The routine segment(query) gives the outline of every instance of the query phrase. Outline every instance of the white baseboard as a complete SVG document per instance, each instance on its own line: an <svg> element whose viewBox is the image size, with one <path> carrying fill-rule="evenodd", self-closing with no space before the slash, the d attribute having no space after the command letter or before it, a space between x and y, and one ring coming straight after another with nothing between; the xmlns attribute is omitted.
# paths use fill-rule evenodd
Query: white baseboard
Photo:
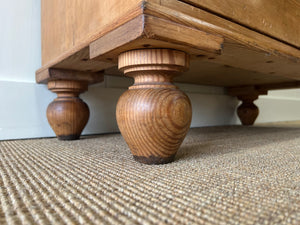
<svg viewBox="0 0 300 225"><path fill-rule="evenodd" d="M0 81L0 94L1 98L0 117L0 140L49 137L55 136L47 121L46 114L47 105L57 96L46 89L46 86L33 83L12 82L6 81ZM193 109L193 114L192 127L225 125L240 124L236 114L236 109L238 102L235 98L224 95L224 90L221 88L193 85L182 84L178 85L187 93L191 100ZM107 78L104 83L90 86L88 92L80 95L89 106L91 112L89 122L84 130L83 134L93 134L119 132L115 118L115 107L119 97L130 83L130 81L116 78ZM261 96L256 103L260 109L260 114L257 120L258 123L283 121L300 120L300 97L296 96L289 97L283 96L269 95L271 96Z"/></svg>
<svg viewBox="0 0 300 225"><path fill-rule="evenodd" d="M298 98L292 96L290 97L273 96L270 92L268 96L260 96L258 100L254 103L259 107L260 113L256 121L256 123L280 122L283 121L299 121L300 119L300 97Z"/></svg>

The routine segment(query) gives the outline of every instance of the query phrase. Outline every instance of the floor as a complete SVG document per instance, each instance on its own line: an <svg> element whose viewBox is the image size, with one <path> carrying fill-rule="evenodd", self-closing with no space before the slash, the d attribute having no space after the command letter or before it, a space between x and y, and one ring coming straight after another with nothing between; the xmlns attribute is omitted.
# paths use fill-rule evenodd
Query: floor
<svg viewBox="0 0 300 225"><path fill-rule="evenodd" d="M0 224L296 224L300 224L300 127L282 126L276 125L263 125L252 127L233 126L197 128L191 129L176 157L175 162L165 165L154 166L144 165L134 161L126 144L120 134L114 134L84 137L78 141L59 141L55 138L45 139L6 141L0 142Z"/></svg>

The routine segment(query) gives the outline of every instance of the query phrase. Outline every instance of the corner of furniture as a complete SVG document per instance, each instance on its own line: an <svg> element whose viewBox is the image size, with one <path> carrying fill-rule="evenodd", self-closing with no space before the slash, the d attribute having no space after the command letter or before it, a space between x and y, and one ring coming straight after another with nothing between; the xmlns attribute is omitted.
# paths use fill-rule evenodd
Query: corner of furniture
<svg viewBox="0 0 300 225"><path fill-rule="evenodd" d="M117 66L127 76L135 78L135 84L121 96L117 106L117 123L136 160L144 163L155 164L167 163L172 161L188 130L191 120L191 105L187 96L174 85L171 81L226 87L229 95L237 97L242 103L237 112L243 125L252 125L260 112L253 102L262 94L267 94L268 90L299 87L300 67L300 40L294 38L300 31L296 29L299 23L299 16L293 8L288 16L281 6L282 2L274 1L284 21L290 23L290 30L271 14L277 12L277 8L266 7L255 11L257 4L247 2L245 9L238 3L234 9L235 15L226 7L222 11L214 2L193 0L188 1L170 0L88 1L42 0L42 48L43 66L36 74L37 83L48 84L48 89L58 94L58 98L50 104L47 113L49 123L60 139L78 139L88 119L89 111L87 105L79 98L79 94L88 90L88 85L103 81L103 75L107 70ZM284 4L291 8L300 6L289 0ZM263 13L266 22L262 23L255 18ZM272 30L266 23L273 24ZM120 73L110 74L118 76ZM226 4L218 1L222 5Z"/></svg>

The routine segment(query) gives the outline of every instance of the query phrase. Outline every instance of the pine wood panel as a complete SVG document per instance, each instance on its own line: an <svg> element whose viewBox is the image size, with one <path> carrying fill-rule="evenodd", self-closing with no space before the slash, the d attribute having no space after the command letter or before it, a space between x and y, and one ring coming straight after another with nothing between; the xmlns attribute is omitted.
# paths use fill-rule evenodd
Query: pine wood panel
<svg viewBox="0 0 300 225"><path fill-rule="evenodd" d="M108 58L117 61L116 59L121 52L132 49L147 48L172 48L188 52L191 54L206 54L217 55L221 53L223 42L223 38L219 36L209 34L205 32L162 19L156 17L145 15L141 15L107 34L90 44L90 59L104 60ZM157 41L160 41L157 46Z"/></svg>
<svg viewBox="0 0 300 225"><path fill-rule="evenodd" d="M294 80L282 76L278 76L274 74L265 74L249 70L242 69L233 67L226 64L222 64L214 63L215 59L201 58L203 59L193 60L192 59L189 71L186 72L180 76L175 79L176 82L191 83L196 84L216 86L227 87L239 86L244 85L254 85L276 83L283 83L292 81Z"/></svg>
<svg viewBox="0 0 300 225"><path fill-rule="evenodd" d="M228 65L217 64L210 61L214 60L209 60L204 58L199 60L191 59L190 66L189 70L183 73L179 76L174 78L174 82L196 84L214 86L226 87L230 87L250 85L267 85L271 89L280 89L280 87L285 88L299 87L299 83L293 79L291 79L280 76L264 74L232 67ZM117 76L122 76L123 74L118 70L117 66L104 70L104 74L108 75Z"/></svg>
<svg viewBox="0 0 300 225"><path fill-rule="evenodd" d="M99 0L86 0L82 1L68 0L42 0L41 4L42 10L42 64L44 65L54 60L74 47L78 46L89 41L131 19L141 13L143 1L139 0L111 0L107 1Z"/></svg>
<svg viewBox="0 0 300 225"><path fill-rule="evenodd" d="M107 58L116 59L120 52L132 49L144 48L142 46L155 47L169 47L172 30L172 28L168 34L170 22L164 24L166 34L169 38L169 42L154 44L153 39L149 40L149 35L142 41L137 39L142 36L141 33L149 33L156 37L160 35L155 35L156 30L151 28L158 25L160 21L173 21L177 23L177 30L183 26L196 29L225 37L221 53L211 56L206 52L196 56L194 52L186 49L182 49L193 55L193 64L190 71L184 74L178 81L209 85L224 86L232 86L287 82L300 79L300 51L288 45L258 33L189 5L173 0L161 0L161 5L149 3L145 4L145 13L152 15L152 17L147 16L144 18L164 18L164 20L160 19L141 19L131 25L124 24L124 29L122 28L115 30L91 44L92 57L98 56L99 61ZM189 30L185 30L185 36L190 36L196 40L200 40L204 37L195 33L189 33ZM139 31L137 35L125 41L131 28L135 31ZM173 36L173 43L175 41L180 34L180 32ZM106 44L108 39L112 41L113 37L121 37ZM185 43L196 43L187 38ZM195 44L194 49L202 46Z"/></svg>
<svg viewBox="0 0 300 225"><path fill-rule="evenodd" d="M86 82L89 84L92 84L105 81L104 80L104 73L102 72L97 72L99 73L93 72L81 71L75 70L65 69L49 68L51 69L46 69L40 72L40 75L36 81L39 83L43 83L46 84L51 80L72 80Z"/></svg>
<svg viewBox="0 0 300 225"><path fill-rule="evenodd" d="M144 13L169 20L181 24L204 31L211 34L215 34L219 35L229 42L238 43L244 48L252 49L257 51L261 50L273 55L288 57L299 62L300 58L300 50L296 48L261 34L245 27L225 19L210 13L206 11L176 0L161 0L160 6L151 2L145 3L144 8L145 6Z"/></svg>
<svg viewBox="0 0 300 225"><path fill-rule="evenodd" d="M64 38L58 37L59 33L50 38L53 45L47 46L50 50L56 51L58 57L50 60L42 69L37 72L37 78L42 75L50 68L58 68L85 71L89 73L107 69L115 65L119 54L128 50L140 48L171 48L181 50L191 54L192 63L191 70L177 80L181 82L225 86L233 86L284 83L291 83L300 79L300 50L284 43L211 13L178 0L147 0L134 2L138 4L129 6L128 1L118 1L127 5L117 19L109 22L101 29L97 25L95 29L92 24L96 23L100 24L102 20L94 21L86 18L82 23L86 26L91 22L91 27L86 29L95 32L95 36L89 33L72 36L77 42L69 43L69 41L63 42ZM200 42L202 38L209 35L224 40L220 50L216 48L213 54L212 48L207 48ZM119 32L125 25L134 21L138 21L129 28ZM79 4L91 4L95 1L87 1ZM111 1L97 1L96 6L100 2L113 2ZM97 53L89 47L96 47ZM59 27L63 30L66 24ZM96 56L97 60L89 59ZM44 77L43 82L50 78ZM56 40L58 48L54 47ZM80 41L79 35L84 38ZM93 45L94 40L98 43ZM90 18L97 18L97 15ZM54 24L59 22L55 20ZM71 47L67 46L68 42ZM46 0L42 1L50 3Z"/></svg>
<svg viewBox="0 0 300 225"><path fill-rule="evenodd" d="M161 0L161 5L159 6L150 3L145 5L145 13L169 20L213 34L219 35L224 37L224 43L221 55L212 58L204 55L211 62L251 71L262 74L273 75L265 77L282 77L300 80L300 50L244 27L240 25L219 17L200 9L175 0ZM242 83L244 80L240 80Z"/></svg>
<svg viewBox="0 0 300 225"><path fill-rule="evenodd" d="M252 0L250 1L234 0L183 0L182 1L215 13L231 20L237 23L244 25L260 32L291 44L300 48L300 31L299 27L300 17L300 0Z"/></svg>

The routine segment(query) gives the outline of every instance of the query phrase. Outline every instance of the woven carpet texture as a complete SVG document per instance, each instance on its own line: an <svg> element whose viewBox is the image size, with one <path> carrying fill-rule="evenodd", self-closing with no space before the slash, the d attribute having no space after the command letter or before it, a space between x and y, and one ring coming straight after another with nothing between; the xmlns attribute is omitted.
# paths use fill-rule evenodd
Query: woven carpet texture
<svg viewBox="0 0 300 225"><path fill-rule="evenodd" d="M0 224L170 224L300 224L300 129L288 127L255 127L227 126L191 129L179 151L174 163L156 166L144 165L134 161L129 149L120 134L114 134L84 137L78 141L59 141L55 138L45 139L6 141L0 142Z"/></svg>

